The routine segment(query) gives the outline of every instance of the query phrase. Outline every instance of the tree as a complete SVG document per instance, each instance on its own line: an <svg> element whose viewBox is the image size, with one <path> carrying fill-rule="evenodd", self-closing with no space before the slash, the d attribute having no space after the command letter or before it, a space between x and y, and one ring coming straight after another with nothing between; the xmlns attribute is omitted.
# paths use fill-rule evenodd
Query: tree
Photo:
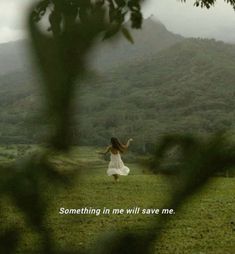
<svg viewBox="0 0 235 254"><path fill-rule="evenodd" d="M195 0L194 6L195 5L196 7L200 7L204 8L205 7L209 9L210 7L214 6L214 4L218 1L216 0ZM235 10L235 1L233 0L223 0L226 2L232 5L232 6ZM182 2L186 2L188 0L181 0Z"/></svg>

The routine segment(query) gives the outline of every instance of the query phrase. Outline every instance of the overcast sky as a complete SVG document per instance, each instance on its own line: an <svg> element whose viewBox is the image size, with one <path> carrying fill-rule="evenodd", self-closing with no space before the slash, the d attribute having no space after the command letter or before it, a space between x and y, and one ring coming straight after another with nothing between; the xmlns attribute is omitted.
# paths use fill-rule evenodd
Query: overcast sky
<svg viewBox="0 0 235 254"><path fill-rule="evenodd" d="M148 3L144 5L144 14L146 18L152 14L166 26L171 31L189 37L199 37L214 38L231 42L235 42L235 13L230 5L226 4L221 0L217 0L217 5L209 10L194 7L193 4L194 0L188 0L187 4L182 3L178 0L144 0ZM25 21L27 9L30 3L36 0L0 0L0 43L24 38L26 34L25 29Z"/></svg>

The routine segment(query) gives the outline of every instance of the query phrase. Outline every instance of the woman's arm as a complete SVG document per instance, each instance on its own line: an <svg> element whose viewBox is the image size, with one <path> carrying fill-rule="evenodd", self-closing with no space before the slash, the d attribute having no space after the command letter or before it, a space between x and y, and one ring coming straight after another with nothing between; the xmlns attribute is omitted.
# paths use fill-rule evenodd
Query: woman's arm
<svg viewBox="0 0 235 254"><path fill-rule="evenodd" d="M111 146L108 146L104 152L99 152L99 154L106 155L110 150Z"/></svg>
<svg viewBox="0 0 235 254"><path fill-rule="evenodd" d="M122 145L125 146L123 147L127 149L129 146L131 141L132 143L133 139L131 138L127 141L126 145Z"/></svg>

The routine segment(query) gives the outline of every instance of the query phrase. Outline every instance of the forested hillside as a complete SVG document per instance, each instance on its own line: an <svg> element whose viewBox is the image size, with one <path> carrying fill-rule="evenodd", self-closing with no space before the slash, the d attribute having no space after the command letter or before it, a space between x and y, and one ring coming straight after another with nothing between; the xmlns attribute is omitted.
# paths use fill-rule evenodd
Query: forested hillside
<svg viewBox="0 0 235 254"><path fill-rule="evenodd" d="M171 132L183 132L210 133L224 129L234 129L235 117L235 46L212 40L192 39L184 39L167 31L163 25L155 24L161 32L148 42L153 44L154 40L163 46L156 47L147 51L145 43L134 46L137 50L133 49L131 45L119 44L119 52L107 47L107 51L99 49L103 54L96 58L99 68L93 64L93 68L97 71L79 87L76 99L76 110L75 114L76 123L71 127L74 135L74 142L83 145L106 145L110 137L114 135L122 138L131 137L135 138L136 150L144 152L152 147L154 142L163 134ZM24 71L0 76L0 123L1 143L37 143L45 133L46 118L39 114L40 103L42 100L37 79L33 73ZM167 39L168 43L161 43Z"/></svg>
<svg viewBox="0 0 235 254"><path fill-rule="evenodd" d="M235 47L211 40L188 39L171 47L152 57L114 70L103 78L95 79L81 89L79 113L77 117L80 121L80 139L84 142L104 143L107 138L112 135L125 136L132 136L142 144L143 149L152 143L155 138L165 133L172 132L185 132L210 133L224 129L234 128L235 113Z"/></svg>

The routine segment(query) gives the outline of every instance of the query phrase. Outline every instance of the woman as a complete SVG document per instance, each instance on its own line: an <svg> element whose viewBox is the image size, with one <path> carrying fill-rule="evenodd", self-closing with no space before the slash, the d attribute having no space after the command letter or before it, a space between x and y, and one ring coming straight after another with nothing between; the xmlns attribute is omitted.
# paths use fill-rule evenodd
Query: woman
<svg viewBox="0 0 235 254"><path fill-rule="evenodd" d="M110 162L108 167L107 174L114 177L115 182L118 182L119 180L119 175L128 175L130 170L129 169L129 168L125 166L121 158L120 154L127 150L127 149L129 146L131 141L133 141L133 139L129 139L125 145L120 143L118 139L114 137L112 137L111 140L111 145L107 147L107 148L103 154L106 154L110 152L111 156L110 157Z"/></svg>

